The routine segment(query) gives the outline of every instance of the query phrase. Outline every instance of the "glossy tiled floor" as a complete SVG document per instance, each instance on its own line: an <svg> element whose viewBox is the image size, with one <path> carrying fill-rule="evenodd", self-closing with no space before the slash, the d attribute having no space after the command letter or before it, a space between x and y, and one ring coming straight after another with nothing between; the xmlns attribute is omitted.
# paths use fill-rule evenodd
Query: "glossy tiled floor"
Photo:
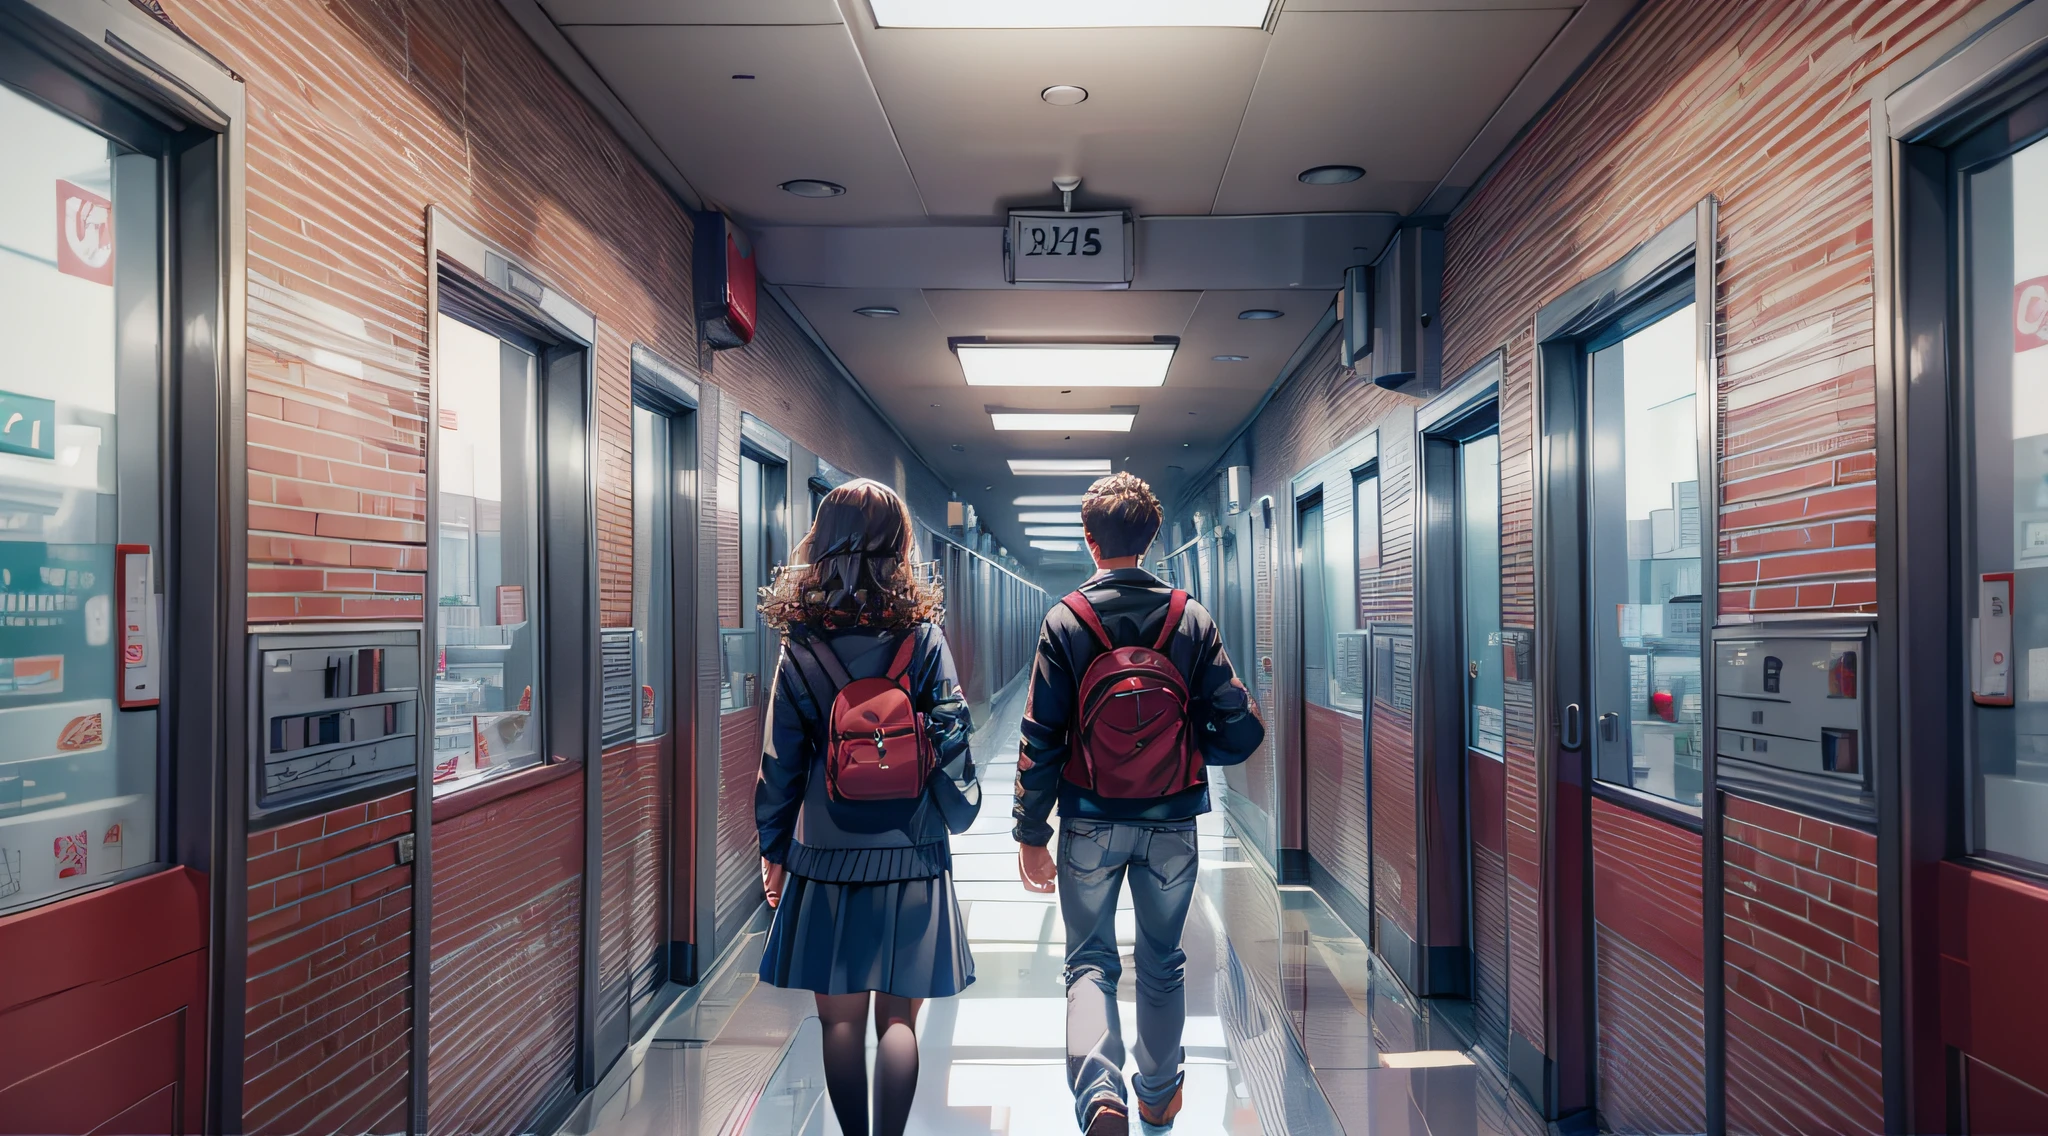
<svg viewBox="0 0 2048 1136"><path fill-rule="evenodd" d="M1203 820L1201 886L1183 941L1188 957L1187 1098L1175 1132L1185 1136L1248 1136L1255 1133L1450 1136L1538 1133L1543 1128L1462 1045L1463 1032L1409 998L1310 889L1275 887L1265 870L1245 857L1219 811ZM1027 893L1017 881L1008 809L1015 760L1017 698L1000 702L976 740L985 786L983 815L969 833L955 840L956 879L976 957L977 982L960 996L928 1003L920 1020L922 1070L910 1132L919 1136L1052 1136L1077 1130L1064 1077L1063 938L1054 897ZM752 972L759 937L738 947L726 965L636 1046L563 1131L611 1136L836 1136L840 1131L824 1098L816 1023L808 995L760 986ZM1133 933L1126 901L1118 930L1127 950Z"/></svg>

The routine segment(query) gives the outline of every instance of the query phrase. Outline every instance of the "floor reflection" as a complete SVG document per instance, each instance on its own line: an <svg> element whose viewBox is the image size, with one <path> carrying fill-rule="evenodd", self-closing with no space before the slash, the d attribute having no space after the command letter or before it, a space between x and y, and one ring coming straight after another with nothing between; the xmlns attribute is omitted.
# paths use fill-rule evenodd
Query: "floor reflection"
<svg viewBox="0 0 2048 1136"><path fill-rule="evenodd" d="M1346 925L1308 888L1281 888L1239 848L1220 809L1201 823L1202 881L1186 932L1188 1010L1186 1104L1174 1131L1185 1136L1249 1136L1258 1132L1310 1136L1532 1136L1544 1127L1470 1051L1457 1006L1421 1005L1388 975ZM1016 699L1011 699L977 738L986 790L983 816L955 845L956 883L975 950L978 981L959 997L927 1003L919 1024L923 1064L909 1131L917 1136L1061 1136L1077 1131L1064 1072L1063 934L1054 897L1029 894L1018 883L1007 807L1014 770ZM825 1100L816 1021L807 995L760 986L753 973L755 942L637 1046L564 1131L622 1136L836 1136L840 1131ZM1130 983L1133 925L1126 896L1117 921ZM1124 1002L1127 1037L1134 1006Z"/></svg>

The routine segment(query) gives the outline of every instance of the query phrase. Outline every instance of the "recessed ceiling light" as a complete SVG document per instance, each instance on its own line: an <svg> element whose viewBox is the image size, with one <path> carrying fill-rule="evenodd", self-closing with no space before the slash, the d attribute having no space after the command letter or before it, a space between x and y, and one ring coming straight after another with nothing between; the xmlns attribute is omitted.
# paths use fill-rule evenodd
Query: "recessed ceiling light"
<svg viewBox="0 0 2048 1136"><path fill-rule="evenodd" d="M1019 514L1019 524L1056 524L1073 525L1082 523L1082 518L1079 512L1026 511Z"/></svg>
<svg viewBox="0 0 2048 1136"><path fill-rule="evenodd" d="M963 3L958 0L870 0L878 27L979 28L1052 28L1188 26L1262 28L1272 5L1270 0L982 0L976 3Z"/></svg>
<svg viewBox="0 0 2048 1136"><path fill-rule="evenodd" d="M1358 180L1364 176L1366 171L1360 167L1349 165L1322 165L1303 170L1297 177L1301 183L1313 185L1329 185L1349 183Z"/></svg>
<svg viewBox="0 0 2048 1136"><path fill-rule="evenodd" d="M879 319L896 317L901 314L898 308L891 306L881 306L865 306L854 309L854 313L865 317Z"/></svg>
<svg viewBox="0 0 2048 1136"><path fill-rule="evenodd" d="M1244 355L1225 354L1211 356L1213 361L1222 362L1240 362L1247 361L1249 357Z"/></svg>
<svg viewBox="0 0 2048 1136"><path fill-rule="evenodd" d="M818 179L796 179L779 184L781 189L796 196L808 198L828 198L840 196L846 193L846 188L840 184Z"/></svg>
<svg viewBox="0 0 2048 1136"><path fill-rule="evenodd" d="M1009 459L1008 464L1013 475L1026 476L1070 476L1083 475L1106 476L1112 471L1110 459Z"/></svg>
<svg viewBox="0 0 2048 1136"><path fill-rule="evenodd" d="M1029 542L1031 547L1045 551L1058 552L1079 552L1082 547L1082 542L1078 540L1056 540L1034 539Z"/></svg>
<svg viewBox="0 0 2048 1136"><path fill-rule="evenodd" d="M1013 501L1014 505L1022 507L1028 506L1049 507L1067 506L1079 507L1084 497L1080 493L1070 495L1037 495L1016 497Z"/></svg>
<svg viewBox="0 0 2048 1136"><path fill-rule="evenodd" d="M1238 314L1239 320L1271 320L1281 318L1285 313L1274 309L1247 309Z"/></svg>
<svg viewBox="0 0 2048 1136"><path fill-rule="evenodd" d="M1474 1065L1471 1058L1462 1052L1454 1050L1425 1050L1393 1053L1383 1051L1379 1055L1380 1064L1386 1068L1426 1068Z"/></svg>
<svg viewBox="0 0 2048 1136"><path fill-rule="evenodd" d="M1039 537L1077 539L1085 537L1084 527L1077 525L1048 525L1046 526L1027 526L1024 533L1028 537Z"/></svg>
<svg viewBox="0 0 2048 1136"><path fill-rule="evenodd" d="M1060 84L1045 88L1041 93L1042 100L1054 106L1073 106L1085 101L1089 96L1089 92L1079 86Z"/></svg>
<svg viewBox="0 0 2048 1136"><path fill-rule="evenodd" d="M1014 343L1009 344L959 343L956 349L966 382L971 386L1132 387L1162 387L1177 347L1176 343L1118 344Z"/></svg>
<svg viewBox="0 0 2048 1136"><path fill-rule="evenodd" d="M1069 431L1130 432L1137 412L1135 407L1119 407L1102 411L1054 412L1025 411L989 408L993 428L998 431Z"/></svg>

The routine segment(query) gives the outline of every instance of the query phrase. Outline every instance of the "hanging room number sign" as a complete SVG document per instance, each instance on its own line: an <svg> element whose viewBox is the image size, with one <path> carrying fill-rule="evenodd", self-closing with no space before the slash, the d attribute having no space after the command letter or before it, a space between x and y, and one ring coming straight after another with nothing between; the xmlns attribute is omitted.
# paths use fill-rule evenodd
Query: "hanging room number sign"
<svg viewBox="0 0 2048 1136"><path fill-rule="evenodd" d="M1132 280L1133 262L1132 221L1123 211L1081 213L1050 210L1011 212L1006 245L1006 279L1013 284L1127 285Z"/></svg>

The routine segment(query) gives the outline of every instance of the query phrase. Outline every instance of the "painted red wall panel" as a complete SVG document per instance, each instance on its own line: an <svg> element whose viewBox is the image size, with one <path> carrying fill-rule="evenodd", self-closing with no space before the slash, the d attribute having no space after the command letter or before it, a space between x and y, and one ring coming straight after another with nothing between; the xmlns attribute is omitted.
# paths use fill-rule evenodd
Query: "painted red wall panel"
<svg viewBox="0 0 2048 1136"><path fill-rule="evenodd" d="M0 1133L109 1132L198 1132L203 1124L205 1031L207 1017L206 878L182 866L0 918L0 971L9 977L0 987Z"/></svg>
<svg viewBox="0 0 2048 1136"><path fill-rule="evenodd" d="M637 742L612 748L604 757L599 933L599 973L601 997L610 998L623 991L640 998L652 993L657 970L651 963L658 950L664 952L669 938L663 904L667 884L663 761L665 744L657 742ZM601 1007L600 1016L613 1011L609 1000Z"/></svg>
<svg viewBox="0 0 2048 1136"><path fill-rule="evenodd" d="M1394 711L1376 694L1378 704L1373 719L1372 758L1372 808L1373 903L1376 918L1388 920L1412 939L1417 935L1418 855L1416 761L1412 720Z"/></svg>
<svg viewBox="0 0 2048 1136"><path fill-rule="evenodd" d="M1792 1131L1877 1132L1883 1129L1877 939L1876 842L1871 834L1723 793L1724 839L1727 1113L1730 1132L1777 1133Z"/></svg>
<svg viewBox="0 0 2048 1136"><path fill-rule="evenodd" d="M2043 949L2048 946L2048 888L1996 873L1945 862L1940 869L1943 1040L1978 1061L2043 1093L2048 1093L2048 1047L2041 1038L2042 1023L2048 1022L2048 976L2042 965Z"/></svg>
<svg viewBox="0 0 2048 1136"><path fill-rule="evenodd" d="M715 871L716 920L722 945L731 928L760 902L759 841L754 821L753 795L760 768L763 715L759 707L723 714L720 720L720 762L718 818L716 837L717 859Z"/></svg>
<svg viewBox="0 0 2048 1136"><path fill-rule="evenodd" d="M435 1133L492 1133L519 1130L572 1082L580 991L583 777L573 774L434 824L427 1086L430 1128Z"/></svg>
<svg viewBox="0 0 2048 1136"><path fill-rule="evenodd" d="M403 1124L412 1036L411 985L412 866L398 864L396 841L414 829L410 791L249 835L247 962L244 997L243 1129L249 1133L318 1130L385 1130L394 1115Z"/></svg>
<svg viewBox="0 0 2048 1136"><path fill-rule="evenodd" d="M1705 1127L1704 1050L1704 966L1702 838L1692 832L1597 798L1592 810L1599 1093L1597 1105L1603 1126L1616 1133L1702 1132Z"/></svg>

